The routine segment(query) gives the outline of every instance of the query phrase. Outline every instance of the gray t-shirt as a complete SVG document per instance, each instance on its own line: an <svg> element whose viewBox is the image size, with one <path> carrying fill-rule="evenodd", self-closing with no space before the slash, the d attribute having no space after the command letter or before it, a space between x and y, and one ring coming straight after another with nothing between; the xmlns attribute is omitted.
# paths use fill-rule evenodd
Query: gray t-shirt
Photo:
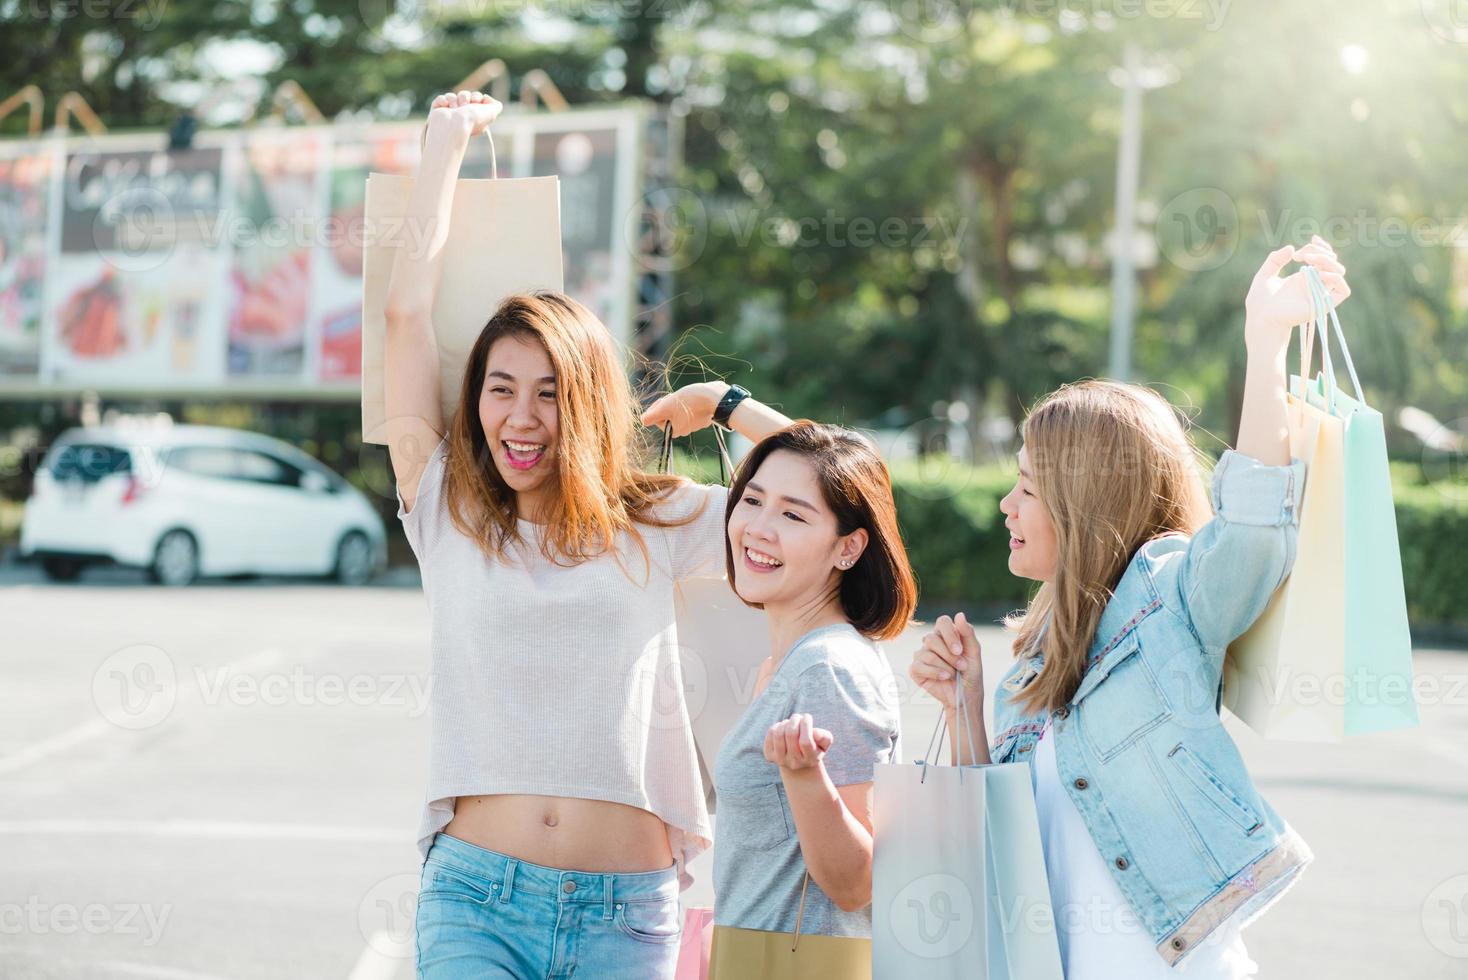
<svg viewBox="0 0 1468 980"><path fill-rule="evenodd" d="M806 868L794 821L777 766L764 759L763 745L768 727L797 713L811 714L814 726L831 731L834 740L822 761L835 786L871 782L878 762L900 762L898 690L888 661L876 645L847 623L809 631L780 661L765 690L753 701L727 736L715 761L714 778L717 800L714 876L716 924L759 930L793 932ZM870 937L871 907L847 913L836 906L812 877L801 922L802 934Z"/></svg>

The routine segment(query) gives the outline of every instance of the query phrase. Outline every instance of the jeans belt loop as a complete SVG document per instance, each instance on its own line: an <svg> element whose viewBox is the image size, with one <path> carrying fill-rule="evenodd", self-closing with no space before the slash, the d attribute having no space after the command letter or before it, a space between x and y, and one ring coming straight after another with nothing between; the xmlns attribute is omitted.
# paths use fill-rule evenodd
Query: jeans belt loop
<svg viewBox="0 0 1468 980"><path fill-rule="evenodd" d="M613 917L613 887L614 875L604 873L603 878L604 906L603 915L605 921L610 921Z"/></svg>
<svg viewBox="0 0 1468 980"><path fill-rule="evenodd" d="M511 859L506 863L504 885L499 898L500 903L509 903L512 894L515 875L519 862L517 859Z"/></svg>

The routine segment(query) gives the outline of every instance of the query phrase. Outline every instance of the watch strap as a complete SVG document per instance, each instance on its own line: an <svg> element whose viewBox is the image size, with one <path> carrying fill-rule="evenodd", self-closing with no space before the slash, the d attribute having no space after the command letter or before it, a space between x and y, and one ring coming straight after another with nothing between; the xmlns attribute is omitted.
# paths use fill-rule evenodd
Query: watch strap
<svg viewBox="0 0 1468 980"><path fill-rule="evenodd" d="M741 386L735 384L730 387L717 406L713 418L715 423L726 428L730 427L729 423L733 412L740 403L750 396L750 392Z"/></svg>

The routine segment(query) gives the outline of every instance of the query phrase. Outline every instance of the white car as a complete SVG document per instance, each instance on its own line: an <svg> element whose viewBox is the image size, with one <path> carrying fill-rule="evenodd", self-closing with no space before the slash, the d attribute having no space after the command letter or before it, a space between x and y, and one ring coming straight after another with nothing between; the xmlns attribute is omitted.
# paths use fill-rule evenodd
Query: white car
<svg viewBox="0 0 1468 980"><path fill-rule="evenodd" d="M25 507L20 543L21 560L37 560L51 580L73 580L87 564L105 562L145 569L155 582L185 586L199 577L247 573L333 576L345 584L363 584L386 565L386 537L382 520L365 496L335 473L300 450L271 437L235 429L193 425L176 425L154 428L89 427L66 430L49 450L36 474L32 494Z"/></svg>

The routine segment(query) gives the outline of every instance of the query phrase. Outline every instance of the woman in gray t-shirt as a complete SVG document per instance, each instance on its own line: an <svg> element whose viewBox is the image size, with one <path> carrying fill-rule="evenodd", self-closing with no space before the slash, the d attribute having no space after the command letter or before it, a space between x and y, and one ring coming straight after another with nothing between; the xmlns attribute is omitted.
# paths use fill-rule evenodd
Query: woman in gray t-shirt
<svg viewBox="0 0 1468 980"><path fill-rule="evenodd" d="M724 741L713 769L718 802L714 873L716 925L770 931L793 932L807 872L810 876L800 927L802 934L871 936L872 847L871 802L875 764L900 761L896 681L875 640L894 638L908 624L916 601L916 587L900 537L888 474L876 452L861 436L838 427L801 421L761 441L742 463L729 497L727 562L730 580L742 600L768 613L772 654L761 667L754 700Z"/></svg>

